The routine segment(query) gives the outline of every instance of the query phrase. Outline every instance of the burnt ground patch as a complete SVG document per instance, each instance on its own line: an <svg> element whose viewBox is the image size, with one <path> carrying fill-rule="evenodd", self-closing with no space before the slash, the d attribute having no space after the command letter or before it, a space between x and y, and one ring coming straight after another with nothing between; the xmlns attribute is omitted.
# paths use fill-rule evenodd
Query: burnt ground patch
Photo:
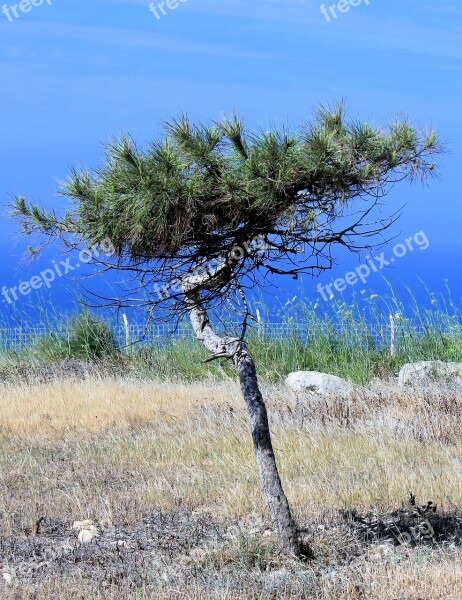
<svg viewBox="0 0 462 600"><path fill-rule="evenodd" d="M415 502L386 514L348 512L329 522L310 526L305 530L318 552L318 560L308 565L299 565L279 557L275 541L264 520L256 527L237 522L224 524L216 521L208 514L198 514L186 509L169 512L158 511L147 514L138 524L114 525L107 523L96 523L99 535L90 544L79 543L78 531L72 529L72 523L49 517L42 519L33 527L15 536L0 537L0 562L3 573L10 573L12 578L11 589L21 587L39 593L40 585L52 579L58 580L87 581L97 590L114 589L128 593L142 588L156 591L179 590L187 590L192 583L211 593L217 590L246 590L249 598L263 591L270 597L274 593L286 596L277 587L283 585L288 597L309 597L328 569L362 564L371 548L384 546L429 549L462 545L462 515L458 513L440 513L432 503L419 506Z"/></svg>

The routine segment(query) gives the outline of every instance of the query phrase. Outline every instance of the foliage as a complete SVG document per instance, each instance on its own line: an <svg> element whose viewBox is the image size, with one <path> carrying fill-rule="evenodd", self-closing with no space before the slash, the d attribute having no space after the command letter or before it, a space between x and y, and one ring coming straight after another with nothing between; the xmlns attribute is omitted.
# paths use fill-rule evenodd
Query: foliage
<svg viewBox="0 0 462 600"><path fill-rule="evenodd" d="M84 312L71 318L69 323L64 330L52 331L43 339L39 339L34 343L31 351L35 358L41 361L48 362L73 358L89 362L95 362L109 357L116 358L118 353L116 341L109 325L102 320L95 317L88 312Z"/></svg>
<svg viewBox="0 0 462 600"><path fill-rule="evenodd" d="M223 268L215 271L212 284L197 287L209 294L209 300L225 300L258 272L296 275L302 272L318 272L332 265L331 246L340 244L352 250L365 247L368 238L386 229L394 218L367 221L372 211L394 182L428 176L436 169L432 157L441 150L434 132L421 133L406 121L396 121L385 130L346 117L343 104L330 109L319 108L313 123L302 126L298 132L281 129L251 133L235 114L209 126L192 124L184 115L166 125L166 138L141 149L126 135L107 146L105 163L94 172L74 170L60 191L71 200L71 208L63 217L30 204L22 197L15 199L14 214L20 219L26 234L37 232L52 240L55 236L69 244L96 245L111 241L115 251L114 259L103 266L127 269L139 280L141 289L151 290L154 283L167 283L212 259L224 258ZM258 235L265 240L265 252L252 253L246 245ZM243 259L235 263L229 260L236 248L246 249ZM137 299L145 307L157 304L160 300L152 296Z"/></svg>

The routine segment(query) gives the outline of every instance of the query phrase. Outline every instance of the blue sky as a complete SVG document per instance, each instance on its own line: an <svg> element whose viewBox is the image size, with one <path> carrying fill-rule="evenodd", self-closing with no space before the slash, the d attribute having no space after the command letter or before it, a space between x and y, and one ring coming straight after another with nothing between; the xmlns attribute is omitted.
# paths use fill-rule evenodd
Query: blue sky
<svg viewBox="0 0 462 600"><path fill-rule="evenodd" d="M0 12L0 195L5 201L10 194L20 194L49 206L62 207L65 201L56 196L57 182L65 178L71 165L97 166L101 158L101 144L120 131L127 131L142 144L158 135L162 121L185 110L194 118L212 120L235 108L254 127L286 124L295 127L309 119L317 105L345 98L350 115L385 125L397 115L408 115L416 125L435 128L449 150L440 160L440 178L427 187L397 187L387 199L391 211L407 202L403 217L393 230L399 241L422 230L431 242L427 250L411 252L386 273L390 279L416 286L420 277L436 292L443 290L446 277L457 299L462 297L459 264L462 250L460 192L462 144L462 7L459 0L369 0L326 22L317 0L187 0L157 21L146 0L51 0L10 21ZM25 266L22 258L28 242L18 237L16 224L5 216L0 221L0 284L10 287L40 271L57 252L44 256L39 264ZM77 288L57 281L49 293L57 307L68 307L69 291ZM342 256L333 276L340 276L365 259ZM316 283L304 279L304 293L316 298ZM381 285L378 276L370 277L365 286L368 293ZM332 276L323 275L323 283L330 283Z"/></svg>

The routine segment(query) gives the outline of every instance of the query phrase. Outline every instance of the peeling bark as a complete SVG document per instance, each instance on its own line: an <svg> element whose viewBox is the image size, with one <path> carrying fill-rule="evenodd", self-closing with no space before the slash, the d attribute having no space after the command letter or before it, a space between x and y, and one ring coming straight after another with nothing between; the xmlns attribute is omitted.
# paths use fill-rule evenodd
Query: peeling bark
<svg viewBox="0 0 462 600"><path fill-rule="evenodd" d="M215 333L210 325L207 313L201 305L198 292L186 292L187 305L192 325L197 337L212 354L232 360L238 372L242 392L246 405L249 418L255 454L262 487L265 496L281 550L286 554L300 558L311 558L312 554L309 547L301 542L299 531L293 518L288 501L282 486L273 449L266 407L259 386L254 362L244 342L236 338L221 337Z"/></svg>

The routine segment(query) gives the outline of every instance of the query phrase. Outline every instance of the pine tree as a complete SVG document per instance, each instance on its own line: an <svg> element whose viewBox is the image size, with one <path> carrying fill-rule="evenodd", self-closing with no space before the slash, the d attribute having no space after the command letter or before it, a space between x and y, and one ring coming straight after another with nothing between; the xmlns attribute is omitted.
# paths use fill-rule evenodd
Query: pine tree
<svg viewBox="0 0 462 600"><path fill-rule="evenodd" d="M252 288L274 274L296 277L301 273L317 274L332 267L332 250L337 244L354 251L369 247L397 219L397 213L387 218L379 217L381 201L394 183L426 177L436 169L430 158L441 150L434 132L421 133L405 121L394 122L385 130L346 118L342 103L331 109L321 108L312 122L295 133L283 129L251 133L235 115L209 126L193 124L185 115L167 124L165 138L142 150L126 135L108 145L104 164L94 172L74 171L60 191L70 199L71 207L62 218L52 211L33 206L20 196L15 201L14 214L21 219L26 234L40 233L50 239L58 238L73 248L98 246L110 240L115 255L109 260L96 259L104 268L125 271L139 281L139 297L113 299L118 306L138 304L152 314L160 307L175 319L187 313L197 336L211 353L208 360L227 359L235 364L248 412L258 470L272 520L282 551L299 557L311 555L310 547L302 541L280 480L271 439L266 407L258 384L255 365L244 341L248 323L247 297ZM241 335L229 338L216 334L210 315L235 298L239 298Z"/></svg>

